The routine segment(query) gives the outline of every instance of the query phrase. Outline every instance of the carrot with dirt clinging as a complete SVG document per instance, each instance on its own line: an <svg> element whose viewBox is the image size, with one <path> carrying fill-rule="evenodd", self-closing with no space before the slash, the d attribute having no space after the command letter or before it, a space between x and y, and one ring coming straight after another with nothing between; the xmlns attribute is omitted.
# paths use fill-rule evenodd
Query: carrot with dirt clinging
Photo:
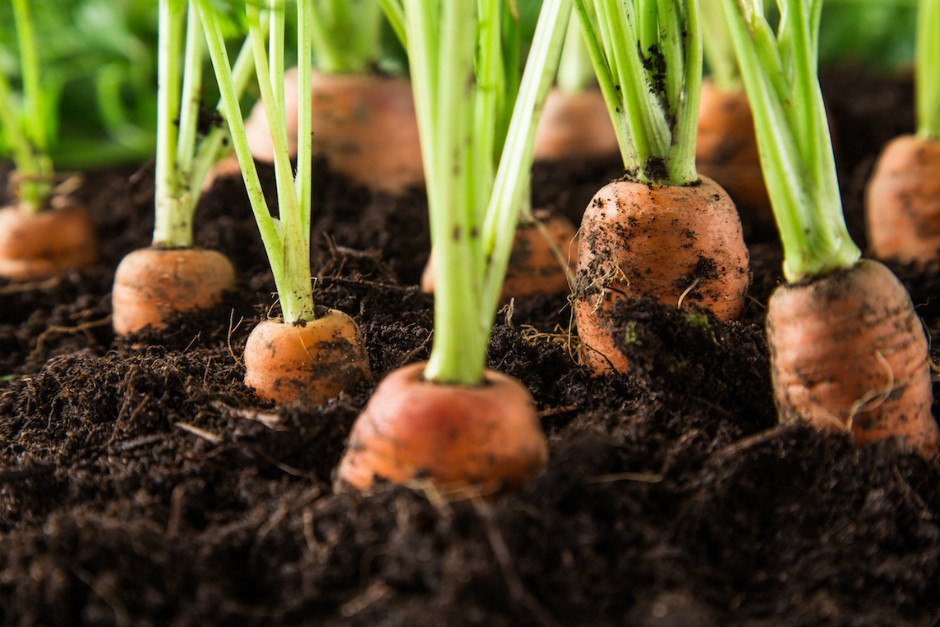
<svg viewBox="0 0 940 627"><path fill-rule="evenodd" d="M346 452L337 470L338 487L369 488L378 478L400 483L425 478L444 488L475 486L486 492L519 487L540 471L547 461L547 448L530 394L521 383L485 367L489 339L521 205L531 169L535 127L557 63L571 0L544 1L494 181L477 177L491 158L491 143L477 131L495 126L487 72L494 70L495 21L503 18L507 6L497 0L483 2L404 0L394 6L404 26L425 163L432 236L440 276L435 293L433 345L429 362L408 365L392 372L380 384L353 426ZM473 114L489 110L482 118Z"/></svg>
<svg viewBox="0 0 940 627"><path fill-rule="evenodd" d="M761 161L784 250L784 284L776 289L768 303L766 323L775 398L781 422L805 421L821 430L848 431L860 444L898 435L924 458L934 457L940 446L937 425L931 413L932 391L926 338L906 290L887 268L875 261L861 259L845 225L827 121L816 72L820 0L782 0L780 28L776 36L764 18L760 0L722 0L754 116Z"/></svg>
<svg viewBox="0 0 940 627"><path fill-rule="evenodd" d="M155 225L152 246L134 251L123 258L116 271L112 293L113 327L118 336L137 332L147 327L164 328L173 316L220 304L226 293L236 287L233 265L222 253L194 246L193 218L210 168L218 157L227 134L224 128L216 126L200 139L197 134L204 53L203 33L195 6L188 1L160 0L157 146L155 162ZM252 62L251 49L245 45L236 65L236 89L240 93L247 83Z"/></svg>
<svg viewBox="0 0 940 627"><path fill-rule="evenodd" d="M729 196L713 181L695 170L695 135L702 62L697 6L695 0L630 0L622 3L605 0L576 0L577 12L618 139L626 175L601 189L590 203L582 219L574 309L583 362L598 373L625 371L628 367L614 310L617 303L625 299L649 298L675 306L705 308L726 321L742 314L749 280L748 257L737 212Z"/></svg>
<svg viewBox="0 0 940 627"><path fill-rule="evenodd" d="M872 256L885 260L892 259L921 266L940 259L940 65L940 0L919 0L915 54L916 134L897 137L886 146L877 162L867 188L865 201L867 233Z"/></svg>
<svg viewBox="0 0 940 627"><path fill-rule="evenodd" d="M369 364L362 335L353 318L342 312L315 306L310 267L311 199L312 179L311 113L305 98L298 96L297 155L297 175L293 174L287 144L283 66L285 39L284 28L273 28L266 47L261 9L253 1L245 1L244 8L257 78L273 143L279 218L272 217L264 197L250 149L217 14L210 0L196 0L222 100L222 107L276 285L283 319L262 321L250 334L245 349L245 382L262 399L285 403L321 404L369 376ZM297 33L300 94L309 93L311 52L310 33L313 26L312 0L297 0ZM283 8L275 7L272 21L282 20L275 15Z"/></svg>
<svg viewBox="0 0 940 627"><path fill-rule="evenodd" d="M94 265L98 259L97 237L88 209L72 197L56 195L54 189L55 173L49 151L57 124L50 116L52 109L46 105L47 87L42 84L40 57L29 0L12 0L22 78L22 112L15 105L12 86L6 76L0 71L0 125L4 130L4 136L11 149L15 168L11 176L16 196L14 203L0 209L0 276L16 280L42 279L61 274L70 269Z"/></svg>

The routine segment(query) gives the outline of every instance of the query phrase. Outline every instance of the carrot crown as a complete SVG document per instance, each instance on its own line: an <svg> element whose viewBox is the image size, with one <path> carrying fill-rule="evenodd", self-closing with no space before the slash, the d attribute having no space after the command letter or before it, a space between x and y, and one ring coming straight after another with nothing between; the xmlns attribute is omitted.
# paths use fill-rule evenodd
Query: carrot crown
<svg viewBox="0 0 940 627"><path fill-rule="evenodd" d="M7 77L0 71L0 125L4 130L4 136L10 145L17 175L20 181L18 191L21 206L29 212L39 211L47 202L53 191L53 164L49 152L55 121L48 118L53 112L46 101L46 93L41 78L39 54L29 0L12 0L19 52L22 80L22 112L18 111L14 103L13 89Z"/></svg>
<svg viewBox="0 0 940 627"><path fill-rule="evenodd" d="M167 247L193 247L193 218L208 171L220 155L228 132L223 127L213 126L201 139L197 136L204 53L204 38L195 5L183 0L161 0L159 7L159 32L157 118L157 136L155 162L155 221L153 245ZM233 77L236 94L241 94L250 78L252 55L251 46L245 45L237 58Z"/></svg>
<svg viewBox="0 0 940 627"><path fill-rule="evenodd" d="M255 70L273 143L279 218L273 218L262 193L259 177L249 148L232 69L229 63L218 14L211 0L194 0L198 9L221 96L223 114L230 129L232 140L254 214L275 280L284 320L288 323L315 318L310 266L311 187L312 151L312 115L309 99L311 88L311 48L312 0L297 0L298 56L298 146L296 179L292 171L287 145L286 116L284 102L284 64L285 40L283 28L271 28L267 46L262 11L254 0L247 0L244 5Z"/></svg>
<svg viewBox="0 0 940 627"><path fill-rule="evenodd" d="M822 275L852 265L860 258L860 251L851 239L845 224L827 119L817 75L818 30L822 0L779 0L781 18L777 33L773 32L764 16L761 0L723 0L726 14L748 98L751 104L762 168L784 249L784 275L791 282Z"/></svg>
<svg viewBox="0 0 940 627"><path fill-rule="evenodd" d="M575 5L599 83L610 113L627 173L639 181L683 186L697 181L694 156L702 62L702 53L696 0L575 0Z"/></svg>
<svg viewBox="0 0 940 627"><path fill-rule="evenodd" d="M940 141L940 70L937 65L940 58L940 0L919 0L918 12L915 55L917 132L923 137Z"/></svg>
<svg viewBox="0 0 940 627"><path fill-rule="evenodd" d="M528 185L534 145L534 131L557 65L572 0L545 0L517 96L504 88L517 60L502 47L507 26L512 40L514 3L495 0L388 0L385 4L391 22L406 44L425 168L436 273L434 340L425 378L439 382L475 385L483 380L487 346L519 213ZM496 140L502 100L515 103L504 143ZM494 173L494 149L502 144L502 156Z"/></svg>

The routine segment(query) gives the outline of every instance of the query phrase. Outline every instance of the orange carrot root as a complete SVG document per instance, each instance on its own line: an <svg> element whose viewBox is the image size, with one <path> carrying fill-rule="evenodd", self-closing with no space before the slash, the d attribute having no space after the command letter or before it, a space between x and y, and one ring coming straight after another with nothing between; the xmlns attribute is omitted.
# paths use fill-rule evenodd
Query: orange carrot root
<svg viewBox="0 0 940 627"><path fill-rule="evenodd" d="M764 209L755 218L772 225L774 220L761 168L750 106L745 91L736 89L720 89L707 79L702 82L696 143L696 166L699 172L711 178L724 188L738 205Z"/></svg>
<svg viewBox="0 0 940 627"><path fill-rule="evenodd" d="M337 310L328 310L324 315L303 325L287 324L272 320L263 321L249 334L244 353L246 371L245 384L253 389L261 399L283 404L319 405L349 389L358 382L370 377L370 368L363 338L358 326L351 317Z"/></svg>
<svg viewBox="0 0 940 627"><path fill-rule="evenodd" d="M382 381L352 428L347 450L337 470L338 484L366 490L379 478L398 484L425 477L441 487L480 486L486 493L503 488L518 489L543 468L547 460L547 445L539 425L533 401L526 388L516 380L494 371L486 371L484 385L470 387L429 382L421 377L426 363L415 363L395 370Z"/></svg>
<svg viewBox="0 0 940 627"><path fill-rule="evenodd" d="M860 445L898 435L912 448L926 458L936 455L940 441L937 424L931 413L932 393L927 342L906 290L890 271L877 261L862 260L851 268L810 282L779 286L768 303L766 329L770 350L775 399L782 422L803 420L822 430L849 430Z"/></svg>
<svg viewBox="0 0 940 627"><path fill-rule="evenodd" d="M16 280L31 280L47 278L60 275L70 269L91 266L98 262L98 246L96 233L88 210L81 204L69 198L59 196L52 199L51 208L35 214L25 213L16 204L0 209L0 276Z"/></svg>
<svg viewBox="0 0 940 627"><path fill-rule="evenodd" d="M649 298L667 304L684 307L693 306L709 310L722 320L736 319L743 313L749 278L747 249L744 243L739 217L729 197L714 181L703 176L699 184L690 186L663 186L621 181L611 183L597 193L585 212L582 222L574 305L575 318L582 347L582 362L598 373L627 370L628 365L616 336L616 326L610 316L615 304L624 299Z"/></svg>
<svg viewBox="0 0 940 627"><path fill-rule="evenodd" d="M356 75L331 75L314 72L312 87L313 129L313 154L325 156L332 170L377 192L400 193L411 187L423 185L424 173L411 87L406 79ZM273 161L273 149L263 107L259 102L245 124L252 153L258 160ZM297 102L297 68L285 72L289 148L292 155L296 154Z"/></svg>
<svg viewBox="0 0 940 627"><path fill-rule="evenodd" d="M233 290L235 285L234 269L228 258L216 251L204 249L180 249L146 248L132 252L123 259L116 270L112 293L113 327L117 335L124 335L142 330L149 325L154 328L164 327L173 315L213 306L222 302L225 292Z"/></svg>
<svg viewBox="0 0 940 627"><path fill-rule="evenodd" d="M880 156L866 190L866 220L870 251L874 257L885 260L891 259L921 265L940 259L940 141L910 135L899 137L890 142Z"/></svg>
<svg viewBox="0 0 940 627"><path fill-rule="evenodd" d="M536 211L534 215L544 229L533 223L519 224L516 230L512 249L501 293L501 301L539 294L555 294L569 291L568 268L575 265L578 245L576 230L565 217L543 211ZM421 281L422 292L433 293L436 279L433 253L425 267ZM566 266L558 256L568 259Z"/></svg>
<svg viewBox="0 0 940 627"><path fill-rule="evenodd" d="M610 157L619 154L619 147L605 102L599 89L587 89L578 93L570 94L554 87L548 95L543 108L542 115L536 134L534 156L536 160L582 159Z"/></svg>

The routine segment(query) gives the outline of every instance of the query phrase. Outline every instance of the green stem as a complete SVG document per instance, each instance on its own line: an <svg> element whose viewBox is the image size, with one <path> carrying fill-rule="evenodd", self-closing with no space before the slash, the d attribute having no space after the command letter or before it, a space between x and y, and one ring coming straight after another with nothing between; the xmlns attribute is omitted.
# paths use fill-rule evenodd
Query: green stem
<svg viewBox="0 0 940 627"><path fill-rule="evenodd" d="M309 37L314 50L318 69L324 73L339 74L364 74L369 72L371 63L378 57L380 37L380 8L378 0L316 0L311 9L314 13Z"/></svg>
<svg viewBox="0 0 940 627"><path fill-rule="evenodd" d="M699 177L696 169L695 156L699 107L702 77L702 56L701 31L697 1L685 2L684 28L678 21L674 23L673 38L684 32L684 41L676 51L677 56L684 53L684 58L671 61L674 68L677 63L683 68L681 75L676 71L676 76L681 76L681 86L676 86L676 90L671 97L675 99L674 121L672 135L672 146L667 158L667 168L672 184L687 185L696 182Z"/></svg>
<svg viewBox="0 0 940 627"><path fill-rule="evenodd" d="M699 12L700 16L704 59L708 67L712 83L718 88L723 90L742 89L741 82L730 34L728 30L720 0L700 0Z"/></svg>
<svg viewBox="0 0 940 627"><path fill-rule="evenodd" d="M569 94L575 94L583 92L595 81L594 72L590 55L581 35L580 28L577 19L571 18L568 24L556 79L557 86L563 91Z"/></svg>
<svg viewBox="0 0 940 627"><path fill-rule="evenodd" d="M154 245L175 245L180 229L174 228L174 223L182 212L178 190L176 164L177 146L180 117L182 66L180 52L183 46L185 11L185 5L171 0L160 0L159 10L158 59L158 100L157 137L155 161L155 218ZM191 245L191 225L183 225L181 229L189 228L189 243L179 244L184 246Z"/></svg>
<svg viewBox="0 0 940 627"><path fill-rule="evenodd" d="M920 0L918 7L915 59L916 82L915 80L917 131L919 136L940 141L940 68L938 64L940 60L940 0Z"/></svg>
<svg viewBox="0 0 940 627"><path fill-rule="evenodd" d="M759 6L752 0L723 0L727 20L755 121L755 127L764 175L784 249L784 275L790 283L854 265L860 255L845 226L828 129L818 83L812 46L815 37L804 24L812 24L813 9L806 0L789 0L784 3L780 34L774 38ZM784 66L781 56L792 63L792 78L788 80L773 70ZM800 100L790 99L796 93L802 94Z"/></svg>

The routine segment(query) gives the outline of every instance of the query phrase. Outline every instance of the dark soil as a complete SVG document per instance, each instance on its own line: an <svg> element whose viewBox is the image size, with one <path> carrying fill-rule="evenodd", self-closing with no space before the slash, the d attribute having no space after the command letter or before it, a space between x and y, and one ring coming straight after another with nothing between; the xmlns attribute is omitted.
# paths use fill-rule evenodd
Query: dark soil
<svg viewBox="0 0 940 627"><path fill-rule="evenodd" d="M642 302L634 308L636 373L593 380L571 361L566 297L536 298L500 311L491 346L490 366L520 379L533 392L550 444L550 467L521 492L490 503L471 499L446 502L428 486L380 486L369 494L333 493L331 476L351 424L382 374L428 355L432 300L416 288L429 243L423 194L374 198L317 167L315 257L320 303L353 314L363 330L376 379L318 409L288 409L263 406L245 389L240 354L250 329L271 310L273 282L239 181L222 181L206 196L198 218L198 244L223 250L235 261L241 290L222 306L174 325L169 333L114 339L108 317L113 268L124 254L150 241L152 170L90 174L78 193L92 208L106 246L100 266L45 283L0 286L0 624L62 624L636 625L936 625L940 614L940 467L907 453L894 440L857 450L847 439L776 424L761 322L763 305L780 278L780 247L761 225L746 224L752 256L752 298L744 322L725 324ZM832 74L824 83L839 141L838 157L849 224L862 243L861 188L881 143L912 126L911 84L852 73ZM614 158L604 162L541 164L535 174L535 204L578 218L595 190L621 173ZM940 334L938 273L895 268L909 288L932 336Z"/></svg>

